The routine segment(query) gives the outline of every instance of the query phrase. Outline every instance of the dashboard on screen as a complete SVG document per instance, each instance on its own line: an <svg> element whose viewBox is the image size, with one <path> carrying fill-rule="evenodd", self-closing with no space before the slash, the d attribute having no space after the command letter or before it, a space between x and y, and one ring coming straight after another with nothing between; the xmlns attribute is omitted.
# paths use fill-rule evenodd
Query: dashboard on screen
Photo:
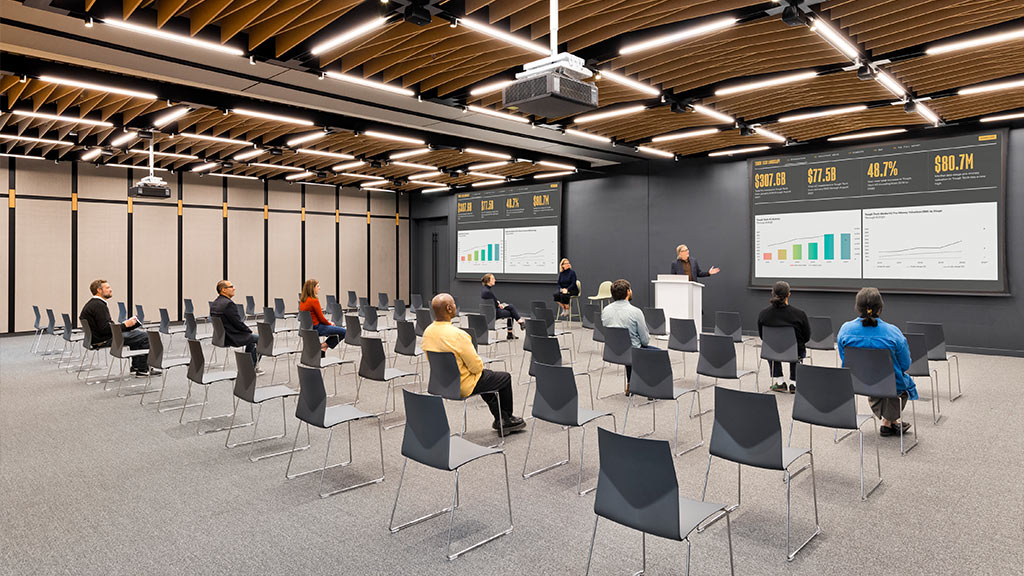
<svg viewBox="0 0 1024 576"><path fill-rule="evenodd" d="M478 279L486 273L492 273L504 280L523 281L553 281L558 273L561 208L561 183L546 183L460 193L454 196L456 207L456 279Z"/></svg>
<svg viewBox="0 0 1024 576"><path fill-rule="evenodd" d="M1005 252L1005 156L1006 129L929 140L909 140L809 154L761 158L749 161L751 212L751 286L765 287L784 279L796 287L828 289L855 289L869 284L884 290L925 293L935 292L1006 293Z"/></svg>

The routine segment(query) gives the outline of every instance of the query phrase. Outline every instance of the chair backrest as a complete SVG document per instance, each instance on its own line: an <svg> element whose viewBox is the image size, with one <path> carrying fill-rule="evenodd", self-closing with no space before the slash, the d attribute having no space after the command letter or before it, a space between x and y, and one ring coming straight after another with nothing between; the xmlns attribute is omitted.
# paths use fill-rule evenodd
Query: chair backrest
<svg viewBox="0 0 1024 576"><path fill-rule="evenodd" d="M794 420L821 426L840 429L857 429L856 401L849 369L807 365L797 365L798 382L792 416Z"/></svg>
<svg viewBox="0 0 1024 576"><path fill-rule="evenodd" d="M256 303L254 297L251 295L245 295L245 307L244 312L246 316L254 316L256 309Z"/></svg>
<svg viewBox="0 0 1024 576"><path fill-rule="evenodd" d="M554 336L555 332L555 321L554 312L551 308L544 307L533 309L535 318L543 320L546 328L547 335Z"/></svg>
<svg viewBox="0 0 1024 576"><path fill-rule="evenodd" d="M560 349L560 345L556 337L547 337L535 336L531 338L530 362L529 375L536 376L535 370L536 364L543 364L551 366L562 366L562 357Z"/></svg>
<svg viewBox="0 0 1024 576"><path fill-rule="evenodd" d="M46 312L48 324L46 328L46 333L52 335L56 335L55 330L56 324L55 315L52 309L46 309Z"/></svg>
<svg viewBox="0 0 1024 576"><path fill-rule="evenodd" d="M670 356L668 350L655 349L631 348L632 373L629 382L629 392L651 399L661 399L670 400L674 398L673 374Z"/></svg>
<svg viewBox="0 0 1024 576"><path fill-rule="evenodd" d="M582 313L581 324L583 328L592 329L594 328L594 317L600 314L600 306L595 304L588 304L583 304Z"/></svg>
<svg viewBox="0 0 1024 576"><path fill-rule="evenodd" d="M41 330L41 315L39 309L37 305L32 305L34 316L34 322L33 326L36 331Z"/></svg>
<svg viewBox="0 0 1024 576"><path fill-rule="evenodd" d="M603 360L609 363L630 366L632 361L632 354L631 356L632 344L628 329L619 327L603 327L604 337Z"/></svg>
<svg viewBox="0 0 1024 576"><path fill-rule="evenodd" d="M378 309L386 310L389 306L389 297L387 293L378 293Z"/></svg>
<svg viewBox="0 0 1024 576"><path fill-rule="evenodd" d="M239 303L236 303L235 305L237 309L239 318L245 319L246 315L245 309L243 304Z"/></svg>
<svg viewBox="0 0 1024 576"><path fill-rule="evenodd" d="M460 329L470 335L472 344L475 350L479 349L478 348L477 338L476 331L472 327L467 326Z"/></svg>
<svg viewBox="0 0 1024 576"><path fill-rule="evenodd" d="M72 340L73 328L71 320L70 315L66 313L62 313L63 326L62 335L63 339L69 342L73 341Z"/></svg>
<svg viewBox="0 0 1024 576"><path fill-rule="evenodd" d="M525 320L524 324L525 330L523 349L527 351L532 350L532 341L534 337L549 337L545 322L541 319L531 318Z"/></svg>
<svg viewBox="0 0 1024 576"><path fill-rule="evenodd" d="M799 362L799 356L795 329L790 326L782 327L762 326L762 344L760 356L764 360L783 362Z"/></svg>
<svg viewBox="0 0 1024 576"><path fill-rule="evenodd" d="M396 320L397 334L394 351L398 354L412 356L416 355L416 335L413 323L407 320Z"/></svg>
<svg viewBox="0 0 1024 576"><path fill-rule="evenodd" d="M594 508L596 514L623 525L654 535L680 541L680 504L678 484L669 441L637 438L618 434L603 428L598 428L598 437L600 466Z"/></svg>
<svg viewBox="0 0 1024 576"><path fill-rule="evenodd" d="M456 357L453 352L439 352L427 351L426 354L430 368L430 374L427 389L427 393L452 400L461 400L461 376Z"/></svg>
<svg viewBox="0 0 1024 576"><path fill-rule="evenodd" d="M190 361L187 370L187 379L193 382L201 383L205 369L205 359L201 343L196 340L187 340L190 356Z"/></svg>
<svg viewBox="0 0 1024 576"><path fill-rule="evenodd" d="M715 313L715 322L714 333L717 335L726 335L731 337L734 342L742 342L742 323L738 312L723 312L719 311Z"/></svg>
<svg viewBox="0 0 1024 576"><path fill-rule="evenodd" d="M327 406L327 395L324 385L322 373L320 369L301 365L297 367L300 390L295 413L296 418L310 425L324 428L326 410Z"/></svg>
<svg viewBox="0 0 1024 576"><path fill-rule="evenodd" d="M327 294L325 297L325 301L327 304L327 309L331 311L333 304L337 303L337 297L333 294Z"/></svg>
<svg viewBox="0 0 1024 576"><path fill-rule="evenodd" d="M83 345L86 349L90 349L94 347L93 341L93 337L91 329L88 322L85 321L80 318L81 322L80 323L83 333Z"/></svg>
<svg viewBox="0 0 1024 576"><path fill-rule="evenodd" d="M946 343L942 324L938 323L907 322L907 332L924 334L927 347L927 356L929 360L944 361L947 359Z"/></svg>
<svg viewBox="0 0 1024 576"><path fill-rule="evenodd" d="M360 346L361 334L361 327L358 316L354 314L345 314L345 321L346 332L344 340L347 345L356 346Z"/></svg>
<svg viewBox="0 0 1024 576"><path fill-rule="evenodd" d="M578 392L572 368L538 363L533 367L536 380L536 394L532 411L534 417L545 421L565 426L579 426L579 415Z"/></svg>
<svg viewBox="0 0 1024 576"><path fill-rule="evenodd" d="M361 355L358 373L360 377L378 381L385 381L386 361L386 355L381 338L363 336L361 339Z"/></svg>
<svg viewBox="0 0 1024 576"><path fill-rule="evenodd" d="M369 305L361 307L363 314L363 329L365 330L374 332L378 331L378 308L375 306L370 306Z"/></svg>
<svg viewBox="0 0 1024 576"><path fill-rule="evenodd" d="M124 344L123 337L123 333L120 324L110 322L111 334L110 354L116 358L122 358L123 348Z"/></svg>
<svg viewBox="0 0 1024 576"><path fill-rule="evenodd" d="M593 341L602 343L605 342L604 326L603 323L601 311L599 311L593 315L593 330L592 337Z"/></svg>
<svg viewBox="0 0 1024 576"><path fill-rule="evenodd" d="M258 354L266 356L273 356L274 352L274 332L272 327L267 321L257 321L257 327L258 338L256 344L256 350Z"/></svg>
<svg viewBox="0 0 1024 576"><path fill-rule="evenodd" d="M903 335L907 338L911 362L910 366L906 373L911 376L922 376L926 377L930 376L927 341L926 335L917 333L907 333Z"/></svg>
<svg viewBox="0 0 1024 576"><path fill-rule="evenodd" d="M359 317L363 317L364 313L364 307L369 306L369 299L366 297L358 297L358 304L357 308Z"/></svg>
<svg viewBox="0 0 1024 576"><path fill-rule="evenodd" d="M481 300L480 313L486 319L486 325L489 330L495 329L496 315L496 309L492 301L488 300Z"/></svg>
<svg viewBox="0 0 1024 576"><path fill-rule="evenodd" d="M118 301L118 323L120 324L126 321L128 316L127 309L125 302Z"/></svg>
<svg viewBox="0 0 1024 576"><path fill-rule="evenodd" d="M411 308L414 312L422 308L423 308L423 302L421 294L413 293L411 296Z"/></svg>
<svg viewBox="0 0 1024 576"><path fill-rule="evenodd" d="M339 302L336 301L329 305L329 312L331 316L330 321L336 325L340 325L344 323L344 310Z"/></svg>
<svg viewBox="0 0 1024 576"><path fill-rule="evenodd" d="M298 332L301 340L302 346L300 353L300 363L307 366L320 368L321 364L321 345L318 334L315 330L306 330L300 329Z"/></svg>
<svg viewBox="0 0 1024 576"><path fill-rule="evenodd" d="M611 291L612 281L604 281L600 283L595 299L611 299Z"/></svg>
<svg viewBox="0 0 1024 576"><path fill-rule="evenodd" d="M829 350L834 348L835 342L835 336L831 317L812 316L808 318L810 330L810 337L806 347L814 349L824 349Z"/></svg>
<svg viewBox="0 0 1024 576"><path fill-rule="evenodd" d="M143 307L140 303L135 305L136 313L136 317L140 323L145 323L145 315Z"/></svg>
<svg viewBox="0 0 1024 576"><path fill-rule="evenodd" d="M236 351L235 354L237 373L234 386L234 395L239 398L253 404L256 387L257 377L254 363L251 354L243 351Z"/></svg>
<svg viewBox="0 0 1024 576"><path fill-rule="evenodd" d="M269 307L264 307L264 321L270 325L272 329L276 329L276 322L277 316L273 308Z"/></svg>
<svg viewBox="0 0 1024 576"><path fill-rule="evenodd" d="M185 328L185 335L186 339L193 340L197 338L197 323L193 312L184 312L183 316Z"/></svg>
<svg viewBox="0 0 1024 576"><path fill-rule="evenodd" d="M438 396L414 393L403 388L403 393L406 421L401 453L404 456L427 466L442 470L449 470L450 438L450 429L442 398Z"/></svg>
<svg viewBox="0 0 1024 576"><path fill-rule="evenodd" d="M351 309L355 309L358 305L358 297L355 291L347 291L347 302L346 307Z"/></svg>
<svg viewBox="0 0 1024 576"><path fill-rule="evenodd" d="M894 366L891 351L886 349L844 347L844 366L850 369L854 392L859 395L881 398L897 398L897 392Z"/></svg>
<svg viewBox="0 0 1024 576"><path fill-rule="evenodd" d="M415 332L417 336L422 336L425 329L433 322L431 312L429 309L421 308L416 309L416 315Z"/></svg>
<svg viewBox="0 0 1024 576"><path fill-rule="evenodd" d="M736 379L737 374L737 362L734 341L731 336L726 335L704 334L700 336L699 356L696 373L710 377Z"/></svg>
<svg viewBox="0 0 1024 576"><path fill-rule="evenodd" d="M159 308L158 310L160 319L159 322L159 332L165 334L170 334L170 318L168 310L165 308Z"/></svg>
<svg viewBox="0 0 1024 576"><path fill-rule="evenodd" d="M194 304L190 298L183 298L183 312L193 314L195 313L194 308Z"/></svg>
<svg viewBox="0 0 1024 576"><path fill-rule="evenodd" d="M147 361L150 368L163 369L163 361L164 349L161 337L159 331L148 330L146 333L148 341L149 351Z"/></svg>
<svg viewBox="0 0 1024 576"><path fill-rule="evenodd" d="M782 435L776 397L765 394L746 392L715 386L714 421L709 449L711 455L742 464L768 469L783 470L782 447Z"/></svg>
<svg viewBox="0 0 1024 576"><path fill-rule="evenodd" d="M668 344L668 349L685 352L698 352L698 336L694 319L670 318L669 323L670 328Z"/></svg>
<svg viewBox="0 0 1024 576"><path fill-rule="evenodd" d="M286 312L284 299L280 298L274 298L274 309L276 317L283 317Z"/></svg>
<svg viewBox="0 0 1024 576"><path fill-rule="evenodd" d="M476 346L485 346L490 344L489 339L489 330L486 318L481 314L467 314L466 317L468 320L468 327L473 330L474 338L474 342Z"/></svg>
<svg viewBox="0 0 1024 576"><path fill-rule="evenodd" d="M666 319L664 310L659 308L645 308L642 309L648 333L652 335L665 335L668 333L666 329Z"/></svg>
<svg viewBox="0 0 1024 576"><path fill-rule="evenodd" d="M406 306L404 300L396 298L393 302L393 319L397 321L400 320L405 320L406 316Z"/></svg>
<svg viewBox="0 0 1024 576"><path fill-rule="evenodd" d="M211 342L213 346L220 347L226 347L225 338L225 331L222 318L218 315L210 315L210 321L212 328L212 333Z"/></svg>
<svg viewBox="0 0 1024 576"><path fill-rule="evenodd" d="M302 310L298 312L299 326L300 329L310 330L314 329L312 316L311 312Z"/></svg>

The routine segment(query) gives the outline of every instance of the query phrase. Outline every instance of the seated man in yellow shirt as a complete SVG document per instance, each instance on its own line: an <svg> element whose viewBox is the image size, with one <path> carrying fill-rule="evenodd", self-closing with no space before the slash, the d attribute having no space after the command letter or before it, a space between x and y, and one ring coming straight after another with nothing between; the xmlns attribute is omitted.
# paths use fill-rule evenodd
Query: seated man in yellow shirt
<svg viewBox="0 0 1024 576"><path fill-rule="evenodd" d="M431 302L435 321L424 330L421 347L426 352L452 352L455 356L461 375L460 395L464 398L476 393L491 392L496 391L500 398L501 410L499 414L499 404L494 394L483 394L482 396L495 419L492 426L496 430L503 429L505 433L526 427L522 419L512 415L512 380L509 372L498 372L485 369L468 333L452 325L451 320L456 314L455 302L450 294L442 293L435 296Z"/></svg>

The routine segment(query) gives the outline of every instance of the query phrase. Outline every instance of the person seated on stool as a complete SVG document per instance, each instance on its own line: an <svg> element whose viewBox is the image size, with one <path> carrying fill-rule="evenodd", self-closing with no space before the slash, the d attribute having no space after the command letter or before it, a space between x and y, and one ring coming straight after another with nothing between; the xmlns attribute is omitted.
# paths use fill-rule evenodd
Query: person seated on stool
<svg viewBox="0 0 1024 576"><path fill-rule="evenodd" d="M559 303L561 310L566 316L570 316L570 306L571 298L580 294L577 284L577 277L575 272L572 268L569 259L564 258L560 261L559 268L560 270L557 283L559 290L554 296L554 300Z"/></svg>
<svg viewBox="0 0 1024 576"><path fill-rule="evenodd" d="M318 297L320 289L320 282L315 279L307 279L303 285L300 297L299 311L308 311L311 315L314 328L320 337L325 337L326 341L321 346L322 351L326 351L327 347L334 349L344 337L346 333L346 328L335 325L324 316Z"/></svg>
<svg viewBox="0 0 1024 576"><path fill-rule="evenodd" d="M720 268L712 266L709 270L705 271L701 269L695 258L691 257L688 247L684 244L677 246L677 259L671 264L671 274L678 275L686 275L690 281L694 281L695 278L711 276L720 273Z"/></svg>
<svg viewBox="0 0 1024 576"><path fill-rule="evenodd" d="M646 320L641 310L630 303L633 294L629 282L624 279L614 281L611 287L612 302L605 306L601 314L602 326L609 327L626 328L629 332L632 348L642 348L657 349L650 345L650 337L646 325ZM631 375L631 366L625 366L627 384Z"/></svg>
<svg viewBox="0 0 1024 576"><path fill-rule="evenodd" d="M898 328L881 320L879 316L883 306L883 300L876 287L864 287L856 294L855 309L859 317L843 324L837 335L837 345L840 358L845 364L844 351L845 347L886 349L890 350L893 362L899 398L869 398L869 404L875 416L881 419L882 424L879 430L881 436L899 436L899 426L906 432L912 425L900 421L901 412L908 399L917 400L918 396L915 383L910 376L905 373L910 367L911 361L907 339Z"/></svg>
<svg viewBox="0 0 1024 576"><path fill-rule="evenodd" d="M97 348L109 346L112 338L112 331L109 325L112 321L106 301L113 296L112 288L106 280L98 279L90 283L90 291L93 295L82 308L79 318L90 326L92 337L92 345ZM142 325L133 315L120 325L123 332L123 340L125 345L132 350L148 349L148 338L143 330L135 330ZM148 359L147 355L133 356L131 370L135 375L140 377L149 375ZM160 370L154 369L154 375Z"/></svg>
<svg viewBox="0 0 1024 576"><path fill-rule="evenodd" d="M774 283L770 300L771 305L760 312L758 318L758 324L759 336L763 336L763 326L778 327L794 327L798 348L798 357L802 360L806 355L805 345L810 339L810 328L807 316L803 311L789 304L790 286L785 280ZM769 361L773 382L770 390L777 392L787 392L795 393L795 387L793 383L788 384L784 381L781 362ZM796 362L790 362L790 380L796 381Z"/></svg>
<svg viewBox="0 0 1024 576"><path fill-rule="evenodd" d="M245 351L251 355L258 374L262 374L262 370L258 366L260 356L256 350L256 343L259 335L253 333L250 327L245 324L237 305L232 300L236 290L233 283L227 280L220 280L216 286L218 296L210 305L210 316L221 318L225 333L225 345L232 347L244 347Z"/></svg>
<svg viewBox="0 0 1024 576"><path fill-rule="evenodd" d="M513 305L501 302L497 299L491 288L497 283L493 274L487 273L481 279L482 286L481 295L481 299L488 300L493 300L496 308L496 318L507 318L507 339L511 340L517 338L513 332L513 321L518 322L521 329L525 329L525 322L521 317Z"/></svg>
<svg viewBox="0 0 1024 576"><path fill-rule="evenodd" d="M436 320L424 330L421 347L425 352L452 352L455 356L460 372L460 395L464 398L476 393L497 391L500 398L500 413L499 403L494 394L486 394L482 395L494 418L492 426L495 431L503 429L505 433L524 428L525 422L512 414L513 399L511 373L493 371L483 368L482 362L473 345L471 334L452 325L451 320L456 314L455 302L450 294L442 293L432 298L431 305Z"/></svg>

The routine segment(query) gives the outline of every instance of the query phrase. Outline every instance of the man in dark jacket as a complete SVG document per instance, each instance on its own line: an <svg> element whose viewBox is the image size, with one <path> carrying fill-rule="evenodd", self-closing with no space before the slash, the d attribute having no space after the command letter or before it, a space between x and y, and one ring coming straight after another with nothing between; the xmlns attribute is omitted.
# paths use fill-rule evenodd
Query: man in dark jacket
<svg viewBox="0 0 1024 576"><path fill-rule="evenodd" d="M106 280L98 279L90 283L90 291L93 295L83 307L79 316L81 321L89 326L92 336L92 345L96 347L104 347L109 346L112 338L112 331L110 325L112 321L106 301L113 296L112 288ZM148 339L143 330L135 330L141 326L137 319L133 316L120 325L123 332L123 339L126 346L132 350L141 350L148 349ZM132 358L132 372L139 376L145 376L149 375L148 360L147 355L139 355Z"/></svg>
<svg viewBox="0 0 1024 576"><path fill-rule="evenodd" d="M227 280L220 280L217 285L218 296L212 303L210 307L210 315L221 319L224 327L225 335L225 345L232 347L244 347L246 352L251 353L254 364L258 364L259 356L256 351L257 335L252 333L251 328L245 324L236 304L232 301L235 291L233 283Z"/></svg>
<svg viewBox="0 0 1024 576"><path fill-rule="evenodd" d="M705 271L700 268L695 258L691 257L688 248L684 243L677 247L677 259L671 264L671 274L676 275L686 275L691 282L700 277L706 277L720 273L720 268L712 266L709 270Z"/></svg>

